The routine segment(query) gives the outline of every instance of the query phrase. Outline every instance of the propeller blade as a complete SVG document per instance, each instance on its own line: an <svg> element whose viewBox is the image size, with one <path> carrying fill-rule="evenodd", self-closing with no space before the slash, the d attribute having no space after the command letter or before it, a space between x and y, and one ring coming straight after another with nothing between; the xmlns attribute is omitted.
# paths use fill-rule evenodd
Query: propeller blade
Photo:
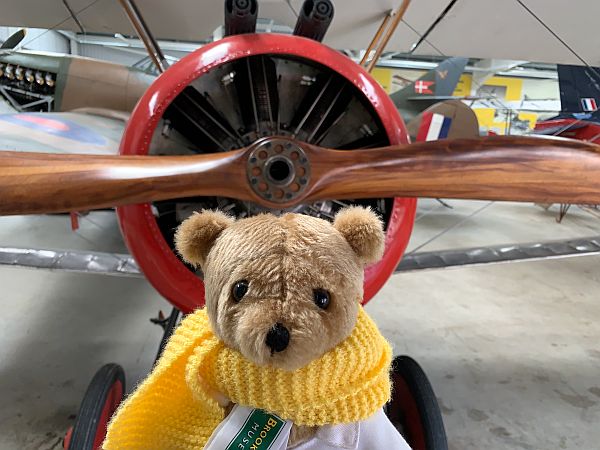
<svg viewBox="0 0 600 450"><path fill-rule="evenodd" d="M104 156L0 152L0 215L77 211L193 196L220 196L240 199L279 209L326 199L356 199L395 196L592 204L600 204L600 146L586 142L557 138L529 137L489 137L432 141L370 149L349 151L327 149L282 137L262 138L249 147L235 151L187 156Z"/></svg>
<svg viewBox="0 0 600 450"><path fill-rule="evenodd" d="M18 46L25 37L26 35L26 29L20 29L7 38L0 46L0 50L11 50Z"/></svg>
<svg viewBox="0 0 600 450"><path fill-rule="evenodd" d="M600 146L587 142L558 138L500 136L468 139L447 139L374 149L344 152L314 148L308 151L314 180L304 200L309 202L319 199L351 199L400 196L534 202L552 202L588 204L600 204Z"/></svg>
<svg viewBox="0 0 600 450"><path fill-rule="evenodd" d="M0 152L0 215L49 213L88 210L181 197L218 195L244 199L249 197L245 173L245 165L241 158L244 150L237 150L233 152L205 154L190 156L110 156L9 152Z"/></svg>

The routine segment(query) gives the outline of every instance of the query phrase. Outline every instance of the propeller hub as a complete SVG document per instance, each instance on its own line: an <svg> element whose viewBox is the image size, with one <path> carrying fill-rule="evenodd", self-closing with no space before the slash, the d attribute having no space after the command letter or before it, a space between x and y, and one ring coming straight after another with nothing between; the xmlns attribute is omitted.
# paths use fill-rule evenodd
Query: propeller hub
<svg viewBox="0 0 600 450"><path fill-rule="evenodd" d="M281 137L267 137L257 142L248 157L247 166L247 178L254 192L260 197L274 203L285 203L291 201L300 196L307 187L310 179L310 166L308 158L304 150L293 140Z"/></svg>

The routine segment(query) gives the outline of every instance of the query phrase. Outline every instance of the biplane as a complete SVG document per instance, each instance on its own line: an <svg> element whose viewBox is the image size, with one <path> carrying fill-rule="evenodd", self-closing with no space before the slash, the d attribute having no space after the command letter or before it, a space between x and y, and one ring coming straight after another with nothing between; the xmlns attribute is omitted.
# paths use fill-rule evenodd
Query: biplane
<svg viewBox="0 0 600 450"><path fill-rule="evenodd" d="M600 147L592 143L556 138L532 137L488 137L410 142L405 125L393 101L365 69L339 52L321 43L333 18L333 5L326 0L304 2L299 8L293 34L255 33L258 3L247 0L226 0L223 38L202 47L170 67L132 0L120 1L161 73L140 98L124 129L118 155L100 155L88 150L93 144L82 142L77 154L0 151L0 215L71 212L116 207L126 245L149 281L176 309L165 322L165 340L176 323L179 311L186 313L204 305L202 276L183 263L173 250L173 228L195 210L214 207L241 217L267 210L312 213L326 218L348 203L370 206L386 221L386 249L382 260L365 271L365 304L374 296L394 271L404 253L413 227L417 197L533 202L600 203ZM114 365L103 368L91 385L74 428L65 441L66 448L95 448L101 442L108 418L124 394L123 374ZM443 425L426 438L424 434L410 441L413 448L444 449ZM410 406L413 413L427 410L416 396ZM408 1L389 20L399 23ZM400 369L394 373L410 387L412 378L403 378ZM396 390L408 396L412 390Z"/></svg>

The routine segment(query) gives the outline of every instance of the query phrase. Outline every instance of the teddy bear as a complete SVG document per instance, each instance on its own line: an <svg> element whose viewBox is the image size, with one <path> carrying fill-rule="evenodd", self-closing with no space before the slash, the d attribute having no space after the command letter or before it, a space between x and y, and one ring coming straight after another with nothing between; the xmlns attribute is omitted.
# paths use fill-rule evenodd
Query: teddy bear
<svg viewBox="0 0 600 450"><path fill-rule="evenodd" d="M382 258L385 238L382 222L371 209L355 206L338 211L333 222L305 215L288 213L278 216L267 213L236 220L218 211L195 213L180 225L175 235L176 249L186 262L202 269L205 288L205 307L187 316L178 327L151 373L121 405L111 421L103 449L257 449L276 448L301 450L322 449L409 449L408 445L382 410L390 395L391 348L362 307L364 267ZM276 431L281 447L268 447L270 437ZM252 418L264 413L271 414L261 422ZM235 425L241 421L251 428L236 430ZM224 436L229 446L215 443Z"/></svg>

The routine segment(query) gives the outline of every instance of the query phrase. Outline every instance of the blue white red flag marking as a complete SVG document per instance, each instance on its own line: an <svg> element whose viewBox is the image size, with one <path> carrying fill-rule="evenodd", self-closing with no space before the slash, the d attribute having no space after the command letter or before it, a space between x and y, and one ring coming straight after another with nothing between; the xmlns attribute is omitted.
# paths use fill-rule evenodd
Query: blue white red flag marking
<svg viewBox="0 0 600 450"><path fill-rule="evenodd" d="M107 140L92 129L83 126L70 120L63 118L48 118L44 117L44 113L22 113L18 114L10 114L0 115L0 120L29 128L33 130L40 131L58 137L74 140L83 143L97 145L107 145Z"/></svg>
<svg viewBox="0 0 600 450"><path fill-rule="evenodd" d="M429 113L431 112L423 114L421 123L416 138L417 141L428 141L446 138L448 135L451 125L452 119L436 113Z"/></svg>
<svg viewBox="0 0 600 450"><path fill-rule="evenodd" d="M597 106L595 98L582 98L581 101L582 107L584 111L589 112L593 112L597 110Z"/></svg>

